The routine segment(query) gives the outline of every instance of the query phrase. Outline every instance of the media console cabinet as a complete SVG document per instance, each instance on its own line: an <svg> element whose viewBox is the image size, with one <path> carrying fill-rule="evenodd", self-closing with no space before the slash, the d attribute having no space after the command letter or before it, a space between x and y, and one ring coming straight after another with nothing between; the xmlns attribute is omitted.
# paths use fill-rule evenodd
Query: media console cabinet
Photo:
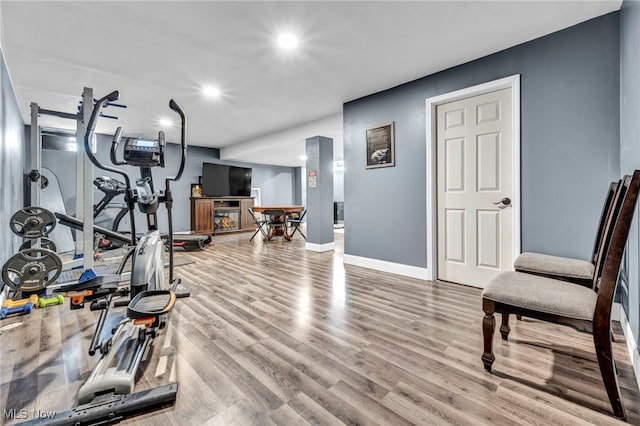
<svg viewBox="0 0 640 426"><path fill-rule="evenodd" d="M254 205L254 197L191 197L191 231L200 234L220 234L230 232L252 231L255 230L255 225L247 209Z"/></svg>

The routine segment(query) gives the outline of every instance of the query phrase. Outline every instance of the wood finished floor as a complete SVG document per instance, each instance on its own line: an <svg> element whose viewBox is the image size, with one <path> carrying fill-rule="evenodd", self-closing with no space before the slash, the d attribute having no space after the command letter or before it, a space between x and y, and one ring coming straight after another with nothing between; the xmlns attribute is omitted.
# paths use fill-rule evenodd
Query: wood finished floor
<svg viewBox="0 0 640 426"><path fill-rule="evenodd" d="M178 257L195 262L175 269L192 292L192 298L179 300L164 335L156 339L136 391L176 380L180 382L177 405L125 421L131 425L230 425L381 424L544 425L615 424L598 369L591 338L569 328L528 320L513 322L510 342L503 342L496 331L495 342L496 359L493 374L484 372L480 358L482 351L480 290L447 283L430 283L342 264L342 235L336 234L336 252L320 253L304 251L304 241L297 236L291 243L248 241L250 233L214 237L215 245L199 253L179 253ZM30 315L0 322L0 409L63 410L72 407L75 393L97 360L86 354L96 315L88 310L70 311L67 305L37 310ZM621 375L620 384L630 423L640 425L640 395L618 326L615 354Z"/></svg>

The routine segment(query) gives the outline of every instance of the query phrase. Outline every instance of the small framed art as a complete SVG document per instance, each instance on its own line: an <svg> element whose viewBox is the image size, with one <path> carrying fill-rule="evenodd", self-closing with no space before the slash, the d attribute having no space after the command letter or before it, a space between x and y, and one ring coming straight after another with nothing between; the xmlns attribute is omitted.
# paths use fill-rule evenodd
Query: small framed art
<svg viewBox="0 0 640 426"><path fill-rule="evenodd" d="M395 166L394 137L394 122L370 128L365 130L366 162L366 169L375 168L388 167Z"/></svg>

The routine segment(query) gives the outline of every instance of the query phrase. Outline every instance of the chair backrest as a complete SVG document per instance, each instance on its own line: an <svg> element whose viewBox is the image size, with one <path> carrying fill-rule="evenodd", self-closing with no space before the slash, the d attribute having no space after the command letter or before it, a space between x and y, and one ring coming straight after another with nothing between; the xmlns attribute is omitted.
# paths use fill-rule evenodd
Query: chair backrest
<svg viewBox="0 0 640 426"><path fill-rule="evenodd" d="M623 204L624 199L629 187L631 176L625 176L619 182L614 192L606 219L602 225L602 230L599 245L595 253L596 259L594 269L594 274L592 282L592 289L597 292L602 274L605 260L607 255L613 233L613 226L618 218Z"/></svg>
<svg viewBox="0 0 640 426"><path fill-rule="evenodd" d="M621 181L616 182L611 182L605 200L601 213L600 218L593 249L592 256L592 262L594 266L597 261L598 254L607 221L612 211L614 200L614 195Z"/></svg>
<svg viewBox="0 0 640 426"><path fill-rule="evenodd" d="M598 288L598 295L593 319L594 333L610 333L610 322L613 299L618 280L619 271L637 201L638 193L640 189L640 170L635 170L632 176L625 176L619 186L620 189L614 202L612 214L606 224L597 266L602 265Z"/></svg>
<svg viewBox="0 0 640 426"><path fill-rule="evenodd" d="M295 213L288 218L288 221L298 223L302 223L303 220L305 215L306 215L306 209L305 209L300 212Z"/></svg>

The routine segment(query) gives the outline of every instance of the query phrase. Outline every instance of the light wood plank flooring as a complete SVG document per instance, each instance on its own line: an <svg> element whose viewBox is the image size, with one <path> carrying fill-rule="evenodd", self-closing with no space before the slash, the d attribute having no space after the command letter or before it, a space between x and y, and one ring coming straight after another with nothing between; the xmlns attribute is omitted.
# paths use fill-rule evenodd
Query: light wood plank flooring
<svg viewBox="0 0 640 426"><path fill-rule="evenodd" d="M180 384L177 405L125 421L137 425L320 425L359 424L400 425L406 424L537 425L615 424L598 369L591 338L569 328L528 320L513 322L510 342L503 342L496 331L495 342L496 360L493 373L485 373L480 358L482 351L480 290L448 283L430 283L342 264L342 235L336 234L336 252L320 253L304 251L304 241L298 236L291 242L249 243L250 233L214 237L215 245L202 252L177 254L182 260L195 262L175 269L192 292L192 298L179 300L164 334L156 339L136 391L177 380ZM75 393L97 360L86 354L96 315L88 310L70 311L67 304L36 311L30 315L0 322L0 409L63 410L72 407ZM640 424L640 396L619 327L615 327L617 338L615 349L624 401L631 424Z"/></svg>

